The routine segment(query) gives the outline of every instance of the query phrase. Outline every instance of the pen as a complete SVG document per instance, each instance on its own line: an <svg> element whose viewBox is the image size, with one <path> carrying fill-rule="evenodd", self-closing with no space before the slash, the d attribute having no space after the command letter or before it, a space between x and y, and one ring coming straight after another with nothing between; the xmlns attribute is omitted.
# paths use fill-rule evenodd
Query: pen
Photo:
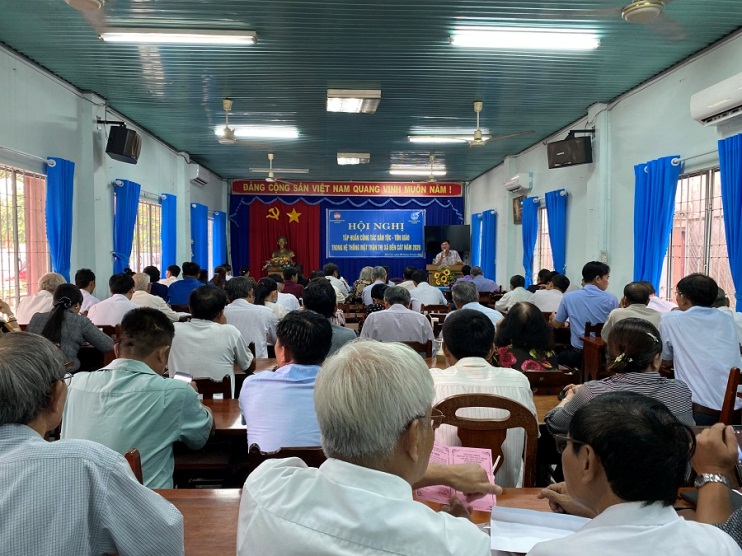
<svg viewBox="0 0 742 556"><path fill-rule="evenodd" d="M492 473L493 471L493 477L496 471L496 470L501 458L501 455L498 455L493 466Z"/></svg>

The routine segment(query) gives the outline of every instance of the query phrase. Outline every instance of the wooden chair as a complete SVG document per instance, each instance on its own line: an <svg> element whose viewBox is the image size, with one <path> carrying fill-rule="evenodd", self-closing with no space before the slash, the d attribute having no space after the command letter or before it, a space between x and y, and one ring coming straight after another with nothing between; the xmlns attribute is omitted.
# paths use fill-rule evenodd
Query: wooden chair
<svg viewBox="0 0 742 556"><path fill-rule="evenodd" d="M528 379L532 390L534 394L546 394L559 393L566 385L574 383L575 379L575 373L565 366L563 369L547 371L523 371L523 373Z"/></svg>
<svg viewBox="0 0 742 556"><path fill-rule="evenodd" d="M588 320L585 325L585 331L584 336L587 337L592 336L596 337L600 337L604 323L599 323L593 324Z"/></svg>
<svg viewBox="0 0 742 556"><path fill-rule="evenodd" d="M523 487L535 487L536 458L538 434L538 422L529 409L511 399L491 394L462 394L449 397L438 403L435 408L439 410L445 415L443 423L458 428L457 434L463 445L461 446L491 449L493 462L503 456L502 445L505 440L508 429L521 428L525 430L526 438L524 454L524 472ZM484 419L460 417L456 415L457 410L470 407L479 407L503 409L509 412L509 417Z"/></svg>
<svg viewBox="0 0 742 556"><path fill-rule="evenodd" d="M720 415L719 422L729 425L740 424L733 421L739 421L739 418L735 419L735 412L734 408L737 398L742 398L742 394L738 391L742 376L742 372L739 368L733 367L730 372L729 377ZM737 411L737 417L740 415Z"/></svg>
<svg viewBox="0 0 742 556"><path fill-rule="evenodd" d="M171 309L176 312L191 313L190 308L187 304L185 305L181 305L173 304L172 306L171 304Z"/></svg>
<svg viewBox="0 0 742 556"><path fill-rule="evenodd" d="M272 452L263 452L257 444L252 444L249 449L248 454L248 458L250 461L250 467L254 469L261 463L269 459L282 459L290 457L297 457L301 459L310 467L318 467L325 462L327 458L323 451L321 446L295 447L284 447Z"/></svg>
<svg viewBox="0 0 742 556"><path fill-rule="evenodd" d="M112 325L102 325L97 327L105 334L109 336L116 342L117 342L120 335L120 331L121 329L120 325L110 326Z"/></svg>
<svg viewBox="0 0 742 556"><path fill-rule="evenodd" d="M429 340L425 343L410 341L402 341L400 342L410 347L418 353L425 353L424 357L429 358L433 357L433 352L432 341Z"/></svg>
<svg viewBox="0 0 742 556"><path fill-rule="evenodd" d="M232 384L229 376L224 376L220 382L209 378L205 378L193 379L197 386L199 394L203 394L203 399L213 399L215 393L220 393L223 395L223 399L232 399Z"/></svg>
<svg viewBox="0 0 742 556"><path fill-rule="evenodd" d="M442 304L434 305L427 305L421 304L420 311L422 314L435 313L447 313L451 310L449 305L440 305Z"/></svg>
<svg viewBox="0 0 742 556"><path fill-rule="evenodd" d="M447 313L428 313L427 316L433 328L435 338L439 338Z"/></svg>
<svg viewBox="0 0 742 556"><path fill-rule="evenodd" d="M124 456L131 468L135 476L140 483L143 484L143 478L141 460L140 454L138 449L134 448L125 453Z"/></svg>

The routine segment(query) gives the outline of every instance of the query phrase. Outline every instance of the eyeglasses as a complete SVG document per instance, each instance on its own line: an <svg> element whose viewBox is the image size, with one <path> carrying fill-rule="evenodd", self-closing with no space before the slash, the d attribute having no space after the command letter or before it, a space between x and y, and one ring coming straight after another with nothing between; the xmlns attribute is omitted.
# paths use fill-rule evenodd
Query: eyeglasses
<svg viewBox="0 0 742 556"><path fill-rule="evenodd" d="M431 428L435 430L441 425L445 418L445 414L439 410L433 408L431 411L431 417L430 415L431 423ZM412 422L419 419L425 419L428 415L420 415L415 417L409 422L405 428L405 430L409 427Z"/></svg>
<svg viewBox="0 0 742 556"><path fill-rule="evenodd" d="M562 454L565 450L568 442L579 445L584 445L588 443L581 441L572 438L566 435L553 434L552 435L556 442L556 449L557 453Z"/></svg>
<svg viewBox="0 0 742 556"><path fill-rule="evenodd" d="M61 380L63 380L67 386L70 386L72 381L73 375L70 373L65 373Z"/></svg>

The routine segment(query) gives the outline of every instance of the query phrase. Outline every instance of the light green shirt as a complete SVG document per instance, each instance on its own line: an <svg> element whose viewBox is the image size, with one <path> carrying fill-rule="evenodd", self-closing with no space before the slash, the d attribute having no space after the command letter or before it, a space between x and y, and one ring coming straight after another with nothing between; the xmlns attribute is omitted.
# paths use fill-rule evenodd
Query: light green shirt
<svg viewBox="0 0 742 556"><path fill-rule="evenodd" d="M62 423L62 438L85 439L98 442L122 454L133 448L138 449L141 455L144 486L151 488L172 488L174 463L172 444L180 440L193 449L202 448L209 436L213 419L211 414L200 402L197 394L187 383L158 375L144 363L129 359L116 359L107 368L92 372L82 372L75 374L69 390Z"/></svg>

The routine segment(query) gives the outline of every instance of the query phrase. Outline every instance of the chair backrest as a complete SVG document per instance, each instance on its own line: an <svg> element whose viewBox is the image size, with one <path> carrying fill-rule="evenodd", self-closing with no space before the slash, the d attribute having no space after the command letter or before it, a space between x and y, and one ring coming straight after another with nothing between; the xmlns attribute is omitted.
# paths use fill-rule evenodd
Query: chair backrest
<svg viewBox="0 0 742 556"><path fill-rule="evenodd" d="M528 379L532 390L534 394L552 394L555 389L557 394L566 386L575 382L576 378L574 372L570 371L566 366L564 369L545 371L523 371L523 373Z"/></svg>
<svg viewBox="0 0 742 556"><path fill-rule="evenodd" d="M492 293L490 292L480 292L479 295L479 302L481 305L488 306L492 303Z"/></svg>
<svg viewBox="0 0 742 556"><path fill-rule="evenodd" d="M245 375L249 375L255 372L257 363L255 343L251 341L248 345L249 350L253 356L252 361L247 370L245 370ZM241 370L243 369L238 369Z"/></svg>
<svg viewBox="0 0 742 556"><path fill-rule="evenodd" d="M437 339L442 331L443 324L447 316L447 313L428 313L427 316L433 328L434 335Z"/></svg>
<svg viewBox="0 0 742 556"><path fill-rule="evenodd" d="M433 313L447 313L451 310L449 305L437 304L427 305L421 304L420 311L422 314Z"/></svg>
<svg viewBox="0 0 742 556"><path fill-rule="evenodd" d="M443 423L458 428L457 434L464 447L491 448L493 461L503 457L502 445L506 437L507 429L516 428L524 428L526 435L524 455L524 487L535 487L536 456L538 433L538 422L529 409L511 399L491 394L461 394L449 397L440 402L435 407L445 415ZM460 417L456 415L457 410L469 407L481 407L503 409L509 412L509 416L501 419L483 419Z"/></svg>
<svg viewBox="0 0 742 556"><path fill-rule="evenodd" d="M733 423L734 417L734 411L735 403L738 397L742 397L738 391L742 376L742 372L739 368L733 367L730 371L729 377L720 415L719 422L729 425L740 424L738 423Z"/></svg>
<svg viewBox="0 0 742 556"><path fill-rule="evenodd" d="M601 333L604 323L599 323L593 324L588 320L585 325L585 330L584 337L592 336L599 337Z"/></svg>
<svg viewBox="0 0 742 556"><path fill-rule="evenodd" d="M424 353L426 358L430 358L433 354L433 349L432 342L433 341L429 340L425 343L410 341L405 341L399 342L411 347L411 348L418 353Z"/></svg>
<svg viewBox="0 0 742 556"><path fill-rule="evenodd" d="M225 376L221 381L215 381L209 378L193 379L197 386L199 394L203 394L203 399L213 399L215 393L220 393L223 395L223 399L232 399L232 391L231 380L229 376Z"/></svg>
<svg viewBox="0 0 742 556"><path fill-rule="evenodd" d="M97 327L105 334L109 336L116 342L120 335L121 328L119 324L114 326L110 325L101 325Z"/></svg>
<svg viewBox="0 0 742 556"><path fill-rule="evenodd" d="M295 447L285 447L272 452L263 452L257 444L252 444L249 449L248 458L250 461L250 468L252 469L264 461L270 459L281 459L291 457L297 457L301 459L310 467L319 467L327 458L323 451L321 446Z"/></svg>
<svg viewBox="0 0 742 556"><path fill-rule="evenodd" d="M171 309L176 312L183 313L190 313L190 309L189 305L185 304L186 305L171 304Z"/></svg>
<svg viewBox="0 0 742 556"><path fill-rule="evenodd" d="M141 459L139 451L135 448L130 450L123 455L129 464L135 476L140 483L143 484L143 479L142 470Z"/></svg>

